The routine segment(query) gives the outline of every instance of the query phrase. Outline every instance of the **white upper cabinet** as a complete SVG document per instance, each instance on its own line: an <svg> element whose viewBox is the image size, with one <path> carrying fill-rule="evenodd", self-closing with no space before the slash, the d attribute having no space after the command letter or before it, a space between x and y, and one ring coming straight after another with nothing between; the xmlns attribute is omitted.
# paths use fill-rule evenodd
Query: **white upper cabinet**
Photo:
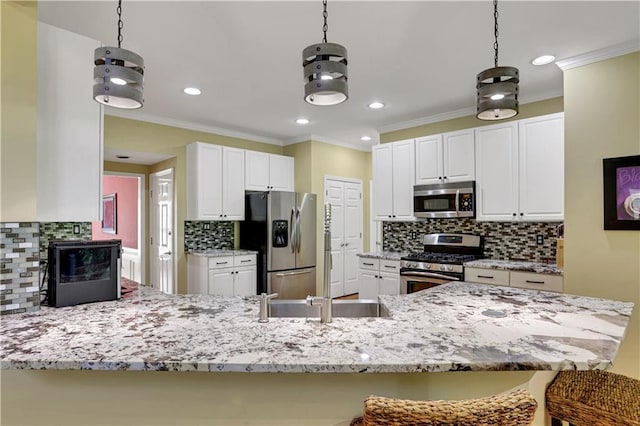
<svg viewBox="0 0 640 426"><path fill-rule="evenodd" d="M374 220L414 220L413 209L413 187L415 180L415 164L414 139L374 146L372 150L373 166L373 198Z"/></svg>
<svg viewBox="0 0 640 426"><path fill-rule="evenodd" d="M246 176L245 189L250 190L265 191L269 190L294 191L294 161L293 157L284 156L253 151L245 151L246 171Z"/></svg>
<svg viewBox="0 0 640 426"><path fill-rule="evenodd" d="M563 221L564 167L564 131L563 114L559 113L507 123L476 128L476 159L477 219L500 221L510 220L529 221Z"/></svg>
<svg viewBox="0 0 640 426"><path fill-rule="evenodd" d="M519 164L520 212L525 220L554 221L562 221L564 208L564 113L558 113L519 121Z"/></svg>
<svg viewBox="0 0 640 426"><path fill-rule="evenodd" d="M517 122L506 123L477 128L475 132L476 146L476 210L477 220L507 221L516 219L518 208L517 164L518 160L517 145L518 141Z"/></svg>
<svg viewBox="0 0 640 426"><path fill-rule="evenodd" d="M474 180L475 176L474 151L474 132L472 128L460 131L429 136L416 139L416 184L429 184L451 182L457 182Z"/></svg>
<svg viewBox="0 0 640 426"><path fill-rule="evenodd" d="M37 115L37 221L96 221L101 219L102 211L103 131L102 127L103 113L102 106L92 99L93 73L93 51L100 46L100 42L62 29L38 22L37 35L38 84Z"/></svg>
<svg viewBox="0 0 640 426"><path fill-rule="evenodd" d="M187 219L192 220L244 220L244 150L197 142L187 146Z"/></svg>

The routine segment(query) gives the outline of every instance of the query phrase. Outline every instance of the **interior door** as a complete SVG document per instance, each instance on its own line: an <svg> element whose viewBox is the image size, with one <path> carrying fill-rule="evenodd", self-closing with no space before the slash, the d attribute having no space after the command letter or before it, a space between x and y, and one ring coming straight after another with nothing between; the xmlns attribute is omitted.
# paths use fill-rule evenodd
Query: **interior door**
<svg viewBox="0 0 640 426"><path fill-rule="evenodd" d="M362 239L363 216L362 199L362 183L351 179L343 178L327 178L325 180L325 202L331 203L332 211L331 242L332 265L331 274L331 297L339 297L345 295L358 293L359 289L358 269L359 265L357 253L361 251L363 246Z"/></svg>
<svg viewBox="0 0 640 426"><path fill-rule="evenodd" d="M325 186L325 203L331 203L331 259L332 259L330 284L332 297L337 297L345 295L344 282L344 242L345 238L344 231L344 220L345 198L344 194L345 188L345 183L341 181L327 179Z"/></svg>
<svg viewBox="0 0 640 426"><path fill-rule="evenodd" d="M173 179L173 168L164 171L152 174L150 180L150 204L152 212L152 237L150 243L152 266L151 264L152 286L165 293L172 294L176 293L174 278L175 274L174 249Z"/></svg>

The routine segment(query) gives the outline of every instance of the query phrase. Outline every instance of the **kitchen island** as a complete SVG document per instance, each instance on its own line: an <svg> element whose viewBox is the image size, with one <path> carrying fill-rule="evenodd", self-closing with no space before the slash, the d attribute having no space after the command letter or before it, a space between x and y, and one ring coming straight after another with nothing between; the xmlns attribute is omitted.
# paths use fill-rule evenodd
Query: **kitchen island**
<svg viewBox="0 0 640 426"><path fill-rule="evenodd" d="M258 323L258 297L222 297L198 295L165 295L145 287L121 300L61 308L43 308L40 312L7 316L0 325L0 360L3 371L3 395L6 378L12 383L25 378L19 370L101 370L230 372L236 379L225 388L231 390L241 382L254 387L260 382L267 387L283 380L289 383L286 390L274 391L265 400L286 411L282 393L294 397L300 385L321 400L330 400L325 391L328 381L352 390L349 397L359 402L370 393L428 398L468 397L466 392L437 392L428 384L440 382L442 378L428 379L426 372L507 372L521 369L523 373L489 383L485 374L465 373L464 387L489 394L531 379L534 371L555 371L565 369L607 369L612 365L633 308L633 303L459 282L404 296L380 296L381 302L389 312L390 317L353 319L335 318L331 324L320 324L317 319L293 318L272 318L265 324ZM238 378L252 372L279 373L348 373L339 378L310 379L308 375L269 374L250 379ZM250 403L237 388L234 397L246 402L238 416L250 423L256 413L245 405ZM137 380L147 381L138 374L154 374L149 383L160 380L157 375L179 373L137 373ZM317 421L312 414L305 424L342 424ZM277 421L263 424L287 424L280 413ZM219 424L241 424L230 420ZM353 415L361 408L355 403ZM344 376L353 378L345 385ZM26 375L33 381L39 375ZM74 380L85 380L73 373ZM226 377L212 382L227 382ZM77 372L81 375L98 372Z"/></svg>

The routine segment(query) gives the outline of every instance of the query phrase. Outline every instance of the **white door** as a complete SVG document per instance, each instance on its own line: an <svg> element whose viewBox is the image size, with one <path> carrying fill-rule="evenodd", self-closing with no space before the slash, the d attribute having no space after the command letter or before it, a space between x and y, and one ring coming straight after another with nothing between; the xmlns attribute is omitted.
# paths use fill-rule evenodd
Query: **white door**
<svg viewBox="0 0 640 426"><path fill-rule="evenodd" d="M150 175L150 202L152 226L150 245L151 273L152 278L151 285L165 293L176 294L174 251L174 236L173 169L169 169Z"/></svg>
<svg viewBox="0 0 640 426"><path fill-rule="evenodd" d="M523 220L551 221L556 220L563 221L564 193L564 125L563 112L519 121L519 187L520 201L519 205Z"/></svg>
<svg viewBox="0 0 640 426"><path fill-rule="evenodd" d="M294 158L292 157L276 155L270 155L269 160L269 185L271 190L288 191L294 191Z"/></svg>
<svg viewBox="0 0 640 426"><path fill-rule="evenodd" d="M358 292L358 269L359 265L357 253L362 251L362 183L353 179L343 178L325 177L325 202L331 203L332 209L331 244L332 261L331 280L331 297L338 297L349 294L354 294Z"/></svg>
<svg viewBox="0 0 640 426"><path fill-rule="evenodd" d="M414 206L413 201L413 186L415 182L415 161L414 140L407 140L393 143L392 167L393 173L393 218L396 220L411 220L415 219L413 211Z"/></svg>
<svg viewBox="0 0 640 426"><path fill-rule="evenodd" d="M223 149L222 174L222 212L224 220L244 220L245 196L245 184L244 180L245 176L245 150L225 147Z"/></svg>
<svg viewBox="0 0 640 426"><path fill-rule="evenodd" d="M372 177L374 190L373 197L373 217L377 220L387 220L392 219L393 209L393 171L392 148L391 144L380 144L372 147Z"/></svg>
<svg viewBox="0 0 640 426"><path fill-rule="evenodd" d="M502 124L475 128L476 160L476 166L477 220L489 220L506 221L517 220L518 212L518 144L517 123L506 123Z"/></svg>
<svg viewBox="0 0 640 426"><path fill-rule="evenodd" d="M468 129L461 131L448 133L443 135L443 153L444 175L444 182L457 182L470 181L475 179L475 170L474 129Z"/></svg>
<svg viewBox="0 0 640 426"><path fill-rule="evenodd" d="M416 184L434 184L441 183L444 175L443 170L442 135L433 135L417 139L415 143L416 155Z"/></svg>
<svg viewBox="0 0 640 426"><path fill-rule="evenodd" d="M255 151L245 151L245 189L250 190L265 191L269 189L269 154Z"/></svg>
<svg viewBox="0 0 640 426"><path fill-rule="evenodd" d="M231 268L224 268L222 269L215 269L209 270L208 277L208 282L209 286L208 291L210 295L234 296L234 270Z"/></svg>

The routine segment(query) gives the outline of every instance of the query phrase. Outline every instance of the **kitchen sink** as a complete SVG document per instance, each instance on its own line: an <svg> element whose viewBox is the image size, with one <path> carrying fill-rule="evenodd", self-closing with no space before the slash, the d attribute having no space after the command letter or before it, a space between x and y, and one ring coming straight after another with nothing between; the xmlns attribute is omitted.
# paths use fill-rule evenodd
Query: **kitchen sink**
<svg viewBox="0 0 640 426"><path fill-rule="evenodd" d="M355 299L351 300L334 300L332 303L332 317L353 318L378 317L390 317L388 310L376 300L370 299ZM320 318L320 306L308 306L305 299L285 300L275 299L270 302L270 308L269 317L280 318L292 317L305 318Z"/></svg>

